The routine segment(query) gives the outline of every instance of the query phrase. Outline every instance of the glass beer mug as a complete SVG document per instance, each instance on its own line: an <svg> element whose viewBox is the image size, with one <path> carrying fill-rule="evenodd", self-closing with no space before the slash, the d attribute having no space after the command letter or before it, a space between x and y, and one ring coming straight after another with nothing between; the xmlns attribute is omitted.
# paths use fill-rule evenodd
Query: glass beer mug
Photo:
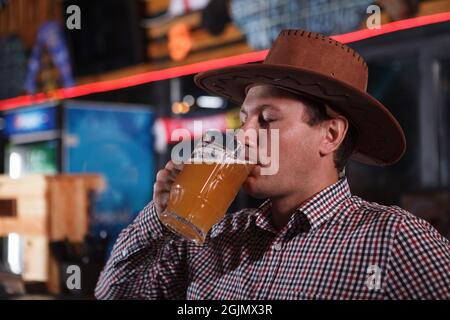
<svg viewBox="0 0 450 320"><path fill-rule="evenodd" d="M164 225L177 234L198 244L203 244L206 236L211 227L222 219L246 178L252 169L252 164L244 158L244 146L237 140L235 132L226 134L225 138L221 133L210 131L205 134L203 138L194 150L190 158L185 162L182 170L176 178L171 188L168 203L166 210L159 215L160 220Z"/></svg>

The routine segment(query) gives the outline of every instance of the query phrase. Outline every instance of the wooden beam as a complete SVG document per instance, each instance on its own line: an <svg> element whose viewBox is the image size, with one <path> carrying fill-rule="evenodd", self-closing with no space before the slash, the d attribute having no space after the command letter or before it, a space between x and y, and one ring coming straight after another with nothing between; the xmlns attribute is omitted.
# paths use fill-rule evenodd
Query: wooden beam
<svg viewBox="0 0 450 320"><path fill-rule="evenodd" d="M232 24L228 24L225 29L223 33L217 36L211 35L207 30L203 29L197 29L191 33L192 45L191 53L200 50L210 47L222 45L225 46L231 42L235 42L239 40L245 41L245 37L236 26ZM148 46L148 57L151 59L160 59L165 57L169 57L168 41L159 41L161 42L151 43Z"/></svg>
<svg viewBox="0 0 450 320"><path fill-rule="evenodd" d="M203 61L207 61L212 59L223 58L255 51L250 46L243 42L235 45L214 50L210 50L203 52L191 53L186 59L179 62L167 60L156 63L147 63L121 69L97 75L78 78L76 83L79 85L101 81L112 80L147 72L150 71L161 70L174 67L186 65Z"/></svg>
<svg viewBox="0 0 450 320"><path fill-rule="evenodd" d="M168 30L174 25L178 23L183 23L187 24L190 28L194 28L200 26L201 22L201 15L200 11L195 11L197 12L192 12L181 16L175 17L171 19L164 23L157 24L147 27L147 37L151 39L164 37L167 36Z"/></svg>
<svg viewBox="0 0 450 320"><path fill-rule="evenodd" d="M149 15L155 15L167 10L170 4L170 0L146 0L145 2L146 14Z"/></svg>
<svg viewBox="0 0 450 320"><path fill-rule="evenodd" d="M245 43L240 43L235 45L221 48L214 50L210 50L202 52L192 53L184 60L181 62L177 62L169 60L166 62L161 62L157 64L158 69L164 69L182 65L184 65L220 58L241 54L253 51L254 50Z"/></svg>
<svg viewBox="0 0 450 320"><path fill-rule="evenodd" d="M431 1L424 1L419 3L419 7L417 16L431 15L432 14L446 12L450 11L450 1L448 0L433 0Z"/></svg>

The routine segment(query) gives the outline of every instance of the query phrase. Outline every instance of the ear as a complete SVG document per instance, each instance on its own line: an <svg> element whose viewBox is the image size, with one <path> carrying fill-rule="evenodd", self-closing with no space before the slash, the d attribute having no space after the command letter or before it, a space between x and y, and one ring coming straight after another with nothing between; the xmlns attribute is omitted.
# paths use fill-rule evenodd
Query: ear
<svg viewBox="0 0 450 320"><path fill-rule="evenodd" d="M319 150L320 156L325 156L334 153L339 147L344 139L346 134L348 130L348 120L344 117L335 113L334 112L331 119L327 120L322 123L323 137Z"/></svg>

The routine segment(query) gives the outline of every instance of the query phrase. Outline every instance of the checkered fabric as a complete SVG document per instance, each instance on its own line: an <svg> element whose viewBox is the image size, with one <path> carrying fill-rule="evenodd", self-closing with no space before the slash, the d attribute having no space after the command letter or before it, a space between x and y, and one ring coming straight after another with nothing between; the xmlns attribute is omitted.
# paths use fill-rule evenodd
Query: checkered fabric
<svg viewBox="0 0 450 320"><path fill-rule="evenodd" d="M271 224L269 200L256 209L246 209L225 216L223 220L214 226L202 247L182 239L168 231L159 221L152 203L145 207L133 223L122 231L96 287L96 297L100 299L433 299L450 299L450 243L426 222L397 207L389 207L367 202L356 196L351 195L345 177L314 196L297 209L284 229L277 232Z"/></svg>

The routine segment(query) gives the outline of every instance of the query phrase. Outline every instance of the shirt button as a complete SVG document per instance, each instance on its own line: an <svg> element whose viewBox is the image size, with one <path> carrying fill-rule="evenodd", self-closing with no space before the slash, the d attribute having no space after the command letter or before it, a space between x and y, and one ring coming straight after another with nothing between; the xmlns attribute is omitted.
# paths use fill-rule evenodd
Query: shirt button
<svg viewBox="0 0 450 320"><path fill-rule="evenodd" d="M123 251L122 249L122 251L121 254L122 252L122 257L126 257L128 252L127 251L125 248Z"/></svg>
<svg viewBox="0 0 450 320"><path fill-rule="evenodd" d="M281 243L277 243L273 245L273 249L276 251L280 251L282 248L282 247Z"/></svg>

